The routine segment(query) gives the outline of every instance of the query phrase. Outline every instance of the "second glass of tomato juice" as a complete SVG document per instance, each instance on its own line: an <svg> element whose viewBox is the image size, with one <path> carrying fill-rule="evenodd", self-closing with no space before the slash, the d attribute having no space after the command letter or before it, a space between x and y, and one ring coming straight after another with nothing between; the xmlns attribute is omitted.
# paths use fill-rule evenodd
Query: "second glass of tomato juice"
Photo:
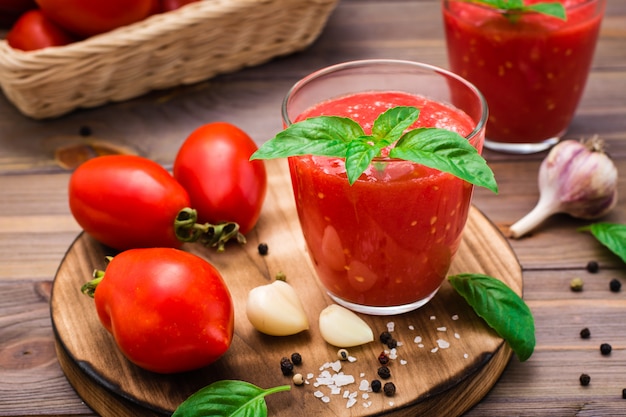
<svg viewBox="0 0 626 417"><path fill-rule="evenodd" d="M605 0L557 0L563 5L566 15L565 19L538 12L502 10L487 5L461 0L443 0L443 18L451 70L465 78L477 86L487 99L490 114L486 132L485 148L512 153L531 153L543 151L556 143L565 133L575 113L588 77L605 7ZM546 0L525 0L525 4L530 6Z"/></svg>
<svg viewBox="0 0 626 417"><path fill-rule="evenodd" d="M309 254L319 279L332 299L339 304L358 312L376 315L398 314L414 310L425 304L435 295L445 278L459 245L468 214L473 188L471 184L452 175L409 161L377 157L360 177L350 186L343 159L308 155L289 157L289 166L297 211ZM374 119L387 109L398 106L413 106L420 109L418 121L412 127L436 127L455 131L468 140L480 153L483 145L487 112L486 102L475 87L460 77L442 69L415 62L390 60L365 60L344 63L322 69L298 81L285 97L282 108L283 122L286 126L309 117L324 115L348 117L358 122L369 135Z"/></svg>

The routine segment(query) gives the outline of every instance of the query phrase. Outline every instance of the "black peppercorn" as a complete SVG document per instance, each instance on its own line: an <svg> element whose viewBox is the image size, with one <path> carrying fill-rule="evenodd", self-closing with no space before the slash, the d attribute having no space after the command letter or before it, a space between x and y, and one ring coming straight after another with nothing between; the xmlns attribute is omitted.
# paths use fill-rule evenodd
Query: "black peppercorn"
<svg viewBox="0 0 626 417"><path fill-rule="evenodd" d="M387 379L391 377L391 374L390 369L386 366L383 366L379 367L377 372L379 377L383 379Z"/></svg>
<svg viewBox="0 0 626 417"><path fill-rule="evenodd" d="M282 357L280 363L281 370L283 374L283 375L287 376L292 374L293 372L294 366L290 359L286 357Z"/></svg>
<svg viewBox="0 0 626 417"><path fill-rule="evenodd" d="M598 262L594 261L589 261L587 264L586 268L588 272L593 273L597 273L599 270L599 266Z"/></svg>
<svg viewBox="0 0 626 417"><path fill-rule="evenodd" d="M580 337L584 339L586 339L590 338L590 332L589 328L583 328L580 332Z"/></svg>
<svg viewBox="0 0 626 417"><path fill-rule="evenodd" d="M381 343L386 344L392 339L391 333L387 331L383 331L380 335L379 338Z"/></svg>
<svg viewBox="0 0 626 417"><path fill-rule="evenodd" d="M590 381L590 376L587 374L584 373L580 375L579 379L582 386L586 386L589 385Z"/></svg>
<svg viewBox="0 0 626 417"><path fill-rule="evenodd" d="M91 136L92 132L92 129L88 126L84 125L86 126L81 126L79 129L79 135L84 137Z"/></svg>
<svg viewBox="0 0 626 417"><path fill-rule="evenodd" d="M380 392L382 388L382 384L380 380L379 380L376 379L371 382L371 388L373 392Z"/></svg>
<svg viewBox="0 0 626 417"><path fill-rule="evenodd" d="M386 343L386 344L389 349L395 349L397 347L397 343L398 343L396 339L392 338Z"/></svg>
<svg viewBox="0 0 626 417"><path fill-rule="evenodd" d="M259 243L258 248L258 253L261 255L267 255L268 253L268 245L265 243Z"/></svg>
<svg viewBox="0 0 626 417"><path fill-rule="evenodd" d="M622 398L625 399L626 399L626 389L625 387L622 391Z"/></svg>
<svg viewBox="0 0 626 417"><path fill-rule="evenodd" d="M291 355L291 362L295 365L301 365L302 363L302 358L300 354L296 352Z"/></svg>
<svg viewBox="0 0 626 417"><path fill-rule="evenodd" d="M602 345L601 343L600 350L602 355L608 355L611 353L612 349L611 345L607 343L603 343Z"/></svg>
<svg viewBox="0 0 626 417"><path fill-rule="evenodd" d="M385 365L389 363L389 358L387 354L383 351L378 357L378 360L381 365Z"/></svg>
<svg viewBox="0 0 626 417"><path fill-rule="evenodd" d="M617 278L616 280L615 278L610 281L610 290L613 292L619 292L621 289L621 283Z"/></svg>
<svg viewBox="0 0 626 417"><path fill-rule="evenodd" d="M385 396L391 397L392 396L395 394L396 390L395 384L392 383L394 382L388 382L384 385L383 389Z"/></svg>

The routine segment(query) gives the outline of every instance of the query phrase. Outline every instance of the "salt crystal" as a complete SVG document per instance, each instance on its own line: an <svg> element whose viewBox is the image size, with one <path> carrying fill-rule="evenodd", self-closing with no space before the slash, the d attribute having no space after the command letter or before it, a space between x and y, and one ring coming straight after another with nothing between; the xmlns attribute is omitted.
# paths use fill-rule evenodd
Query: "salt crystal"
<svg viewBox="0 0 626 417"><path fill-rule="evenodd" d="M458 333L454 333L454 336L456 339L460 339L460 334Z"/></svg>
<svg viewBox="0 0 626 417"><path fill-rule="evenodd" d="M348 390L344 390L343 394L343 398L347 399L348 397L349 399L350 392Z"/></svg>
<svg viewBox="0 0 626 417"><path fill-rule="evenodd" d="M441 332L444 332L448 329L444 326L440 327L438 327L437 330Z"/></svg>
<svg viewBox="0 0 626 417"><path fill-rule="evenodd" d="M372 403L371 401L366 401L368 402L364 402L363 405L366 408L370 407Z"/></svg>
<svg viewBox="0 0 626 417"><path fill-rule="evenodd" d="M420 343L418 345L419 348L423 348L424 346L424 344Z"/></svg>
<svg viewBox="0 0 626 417"><path fill-rule="evenodd" d="M314 374L312 373L308 373L307 375L307 379L312 379L314 376Z"/></svg>
<svg viewBox="0 0 626 417"><path fill-rule="evenodd" d="M455 314L456 315L454 315L450 318L453 318L451 319L455 321L459 319L459 316Z"/></svg>
<svg viewBox="0 0 626 417"><path fill-rule="evenodd" d="M328 396L324 396L320 399L325 403L329 403L330 402L330 398Z"/></svg>
<svg viewBox="0 0 626 417"><path fill-rule="evenodd" d="M341 393L341 388L336 386L332 386L330 392L333 395L337 395Z"/></svg>
<svg viewBox="0 0 626 417"><path fill-rule="evenodd" d="M439 348L444 349L445 349L450 347L450 343L445 340L441 339L438 339L437 342Z"/></svg>
<svg viewBox="0 0 626 417"><path fill-rule="evenodd" d="M395 328L395 323L393 322L388 322L387 325L387 329L389 332L393 332Z"/></svg>
<svg viewBox="0 0 626 417"><path fill-rule="evenodd" d="M367 400L369 398L369 394L367 393L363 393L362 395L362 399Z"/></svg>
<svg viewBox="0 0 626 417"><path fill-rule="evenodd" d="M389 401L389 406L393 407L395 403L393 401Z"/></svg>
<svg viewBox="0 0 626 417"><path fill-rule="evenodd" d="M436 320L436 316L432 315L434 316L430 316L430 320Z"/></svg>
<svg viewBox="0 0 626 417"><path fill-rule="evenodd" d="M433 348L431 350L432 354L433 353L437 352L439 348L437 347Z"/></svg>
<svg viewBox="0 0 626 417"><path fill-rule="evenodd" d="M359 390L363 391L367 391L369 388L369 381L365 380L361 380L359 387Z"/></svg>
<svg viewBox="0 0 626 417"><path fill-rule="evenodd" d="M397 346L399 347L403 346L403 343L401 341L397 341Z"/></svg>
<svg viewBox="0 0 626 417"><path fill-rule="evenodd" d="M348 361L352 363L357 361L357 358L353 356L348 356Z"/></svg>
<svg viewBox="0 0 626 417"><path fill-rule="evenodd" d="M339 372L340 371L342 367L341 362L342 361L338 360L330 364L330 366L335 372Z"/></svg>
<svg viewBox="0 0 626 417"><path fill-rule="evenodd" d="M466 352L463 356L466 360L469 356Z"/></svg>
<svg viewBox="0 0 626 417"><path fill-rule="evenodd" d="M412 325L410 325L408 326L409 330L414 330L414 326Z"/></svg>
<svg viewBox="0 0 626 417"><path fill-rule="evenodd" d="M350 408L356 404L357 402L358 401L354 398L349 398L347 402L346 403L346 408Z"/></svg>
<svg viewBox="0 0 626 417"><path fill-rule="evenodd" d="M312 394L317 398L321 398L325 395L324 394L323 392L318 390L319 391L316 391Z"/></svg>
<svg viewBox="0 0 626 417"><path fill-rule="evenodd" d="M361 372L359 376L362 378L366 375L365 374L364 372Z"/></svg>
<svg viewBox="0 0 626 417"><path fill-rule="evenodd" d="M414 339L414 343L420 343L422 341L422 337L420 336L416 336Z"/></svg>
<svg viewBox="0 0 626 417"><path fill-rule="evenodd" d="M407 361L405 360L400 360L400 364L402 365L406 365L407 363Z"/></svg>

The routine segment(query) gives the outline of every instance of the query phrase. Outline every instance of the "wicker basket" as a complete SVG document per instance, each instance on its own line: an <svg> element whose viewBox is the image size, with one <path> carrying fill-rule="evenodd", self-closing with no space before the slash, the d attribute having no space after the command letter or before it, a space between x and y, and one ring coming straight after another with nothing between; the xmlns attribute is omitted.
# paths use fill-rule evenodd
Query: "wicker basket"
<svg viewBox="0 0 626 417"><path fill-rule="evenodd" d="M155 15L141 22L114 30L70 45L27 52L11 49L3 39L0 43L0 84L7 98L24 114L36 119L56 117L81 107L86 108L133 98L153 90L198 82L217 75L260 64L273 58L304 49L318 37L338 0L202 0L172 12Z"/></svg>

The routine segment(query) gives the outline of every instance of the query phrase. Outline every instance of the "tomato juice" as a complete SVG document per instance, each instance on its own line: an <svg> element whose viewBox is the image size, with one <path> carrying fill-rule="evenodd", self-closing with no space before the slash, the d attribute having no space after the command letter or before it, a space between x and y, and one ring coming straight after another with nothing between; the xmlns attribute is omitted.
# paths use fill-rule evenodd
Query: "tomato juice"
<svg viewBox="0 0 626 417"><path fill-rule="evenodd" d="M468 183L449 174L407 161L378 158L351 187L348 182L343 159L313 156L298 156L288 158L297 210L309 252L319 278L331 296L345 305L388 307L410 305L412 310L427 302L436 292L445 278L459 244L468 213L473 187ZM361 92L325 101L300 114L296 120L322 115L348 116L358 122L368 134L376 117L389 108L401 105L421 108L416 126L446 128L467 137L478 124L460 110L420 96L398 92ZM471 142L477 147L482 145L482 135L476 135Z"/></svg>
<svg viewBox="0 0 626 417"><path fill-rule="evenodd" d="M518 14L513 18L491 7L458 0L443 0L443 16L447 42L449 62L451 70L472 83L484 94L489 106L489 120L487 126L485 147L493 143L536 143L546 141L554 142L564 134L572 119L584 90L591 64L605 6L605 0L559 0L566 7L567 19L563 20L538 13ZM525 0L526 5L539 2L538 0Z"/></svg>

